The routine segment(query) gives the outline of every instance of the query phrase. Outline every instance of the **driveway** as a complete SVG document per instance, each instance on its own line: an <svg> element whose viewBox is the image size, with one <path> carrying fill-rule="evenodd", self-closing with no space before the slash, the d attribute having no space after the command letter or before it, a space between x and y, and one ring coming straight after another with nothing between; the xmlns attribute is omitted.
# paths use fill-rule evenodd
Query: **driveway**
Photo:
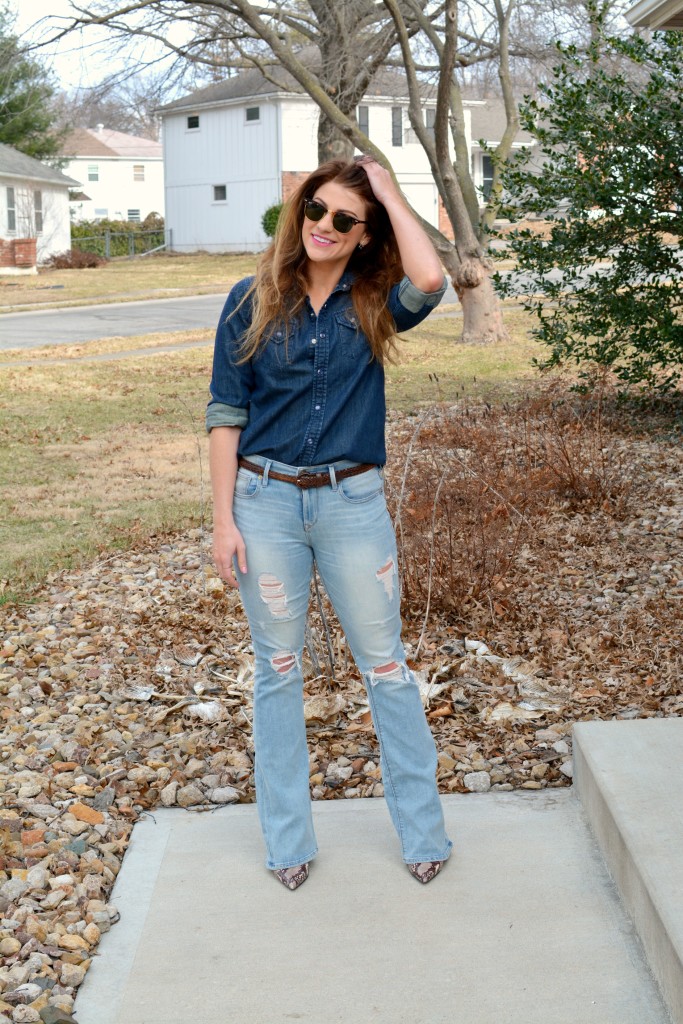
<svg viewBox="0 0 683 1024"><path fill-rule="evenodd" d="M3 314L0 318L0 350L28 349L50 345L77 344L110 337L131 336L199 329L215 329L225 298L225 293L220 294L138 301ZM458 301L450 285L442 302L446 303Z"/></svg>

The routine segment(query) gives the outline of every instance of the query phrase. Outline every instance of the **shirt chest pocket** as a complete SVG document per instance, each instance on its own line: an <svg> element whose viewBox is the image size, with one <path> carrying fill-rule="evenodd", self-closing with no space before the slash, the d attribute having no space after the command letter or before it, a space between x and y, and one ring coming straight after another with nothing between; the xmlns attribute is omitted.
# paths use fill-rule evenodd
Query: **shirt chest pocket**
<svg viewBox="0 0 683 1024"><path fill-rule="evenodd" d="M342 361L357 364L360 359L365 363L370 362L371 354L367 340L360 327L359 321L355 309L351 308L335 315L335 336L336 348Z"/></svg>

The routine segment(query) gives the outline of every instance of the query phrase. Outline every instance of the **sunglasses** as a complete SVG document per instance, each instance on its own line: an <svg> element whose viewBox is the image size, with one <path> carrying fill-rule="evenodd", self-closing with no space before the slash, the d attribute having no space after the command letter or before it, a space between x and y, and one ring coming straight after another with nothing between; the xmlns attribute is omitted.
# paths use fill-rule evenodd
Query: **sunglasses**
<svg viewBox="0 0 683 1024"><path fill-rule="evenodd" d="M323 204L311 199L304 199L304 211L306 218L314 222L320 221L328 212L331 213L333 226L336 231L343 234L350 232L355 225L368 223L365 221L360 220L349 214L329 211Z"/></svg>

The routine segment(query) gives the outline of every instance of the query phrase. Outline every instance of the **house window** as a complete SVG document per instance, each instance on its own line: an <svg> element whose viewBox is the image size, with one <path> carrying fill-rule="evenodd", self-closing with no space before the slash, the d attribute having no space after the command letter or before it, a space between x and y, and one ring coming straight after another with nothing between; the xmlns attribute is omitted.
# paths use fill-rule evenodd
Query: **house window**
<svg viewBox="0 0 683 1024"><path fill-rule="evenodd" d="M98 165L88 165L88 181L99 181L99 169Z"/></svg>
<svg viewBox="0 0 683 1024"><path fill-rule="evenodd" d="M95 218L104 218L104 219L108 218L108 208L95 208L94 213Z"/></svg>
<svg viewBox="0 0 683 1024"><path fill-rule="evenodd" d="M391 107L392 121L392 146L403 146L403 140L402 107Z"/></svg>
<svg viewBox="0 0 683 1024"><path fill-rule="evenodd" d="M488 201L490 197L493 183L493 162L491 156L487 154L483 154L482 159L482 191L484 200Z"/></svg>
<svg viewBox="0 0 683 1024"><path fill-rule="evenodd" d="M227 197L227 186L224 184L220 185L213 185L213 196L215 202L219 202L226 201Z"/></svg>
<svg viewBox="0 0 683 1024"><path fill-rule="evenodd" d="M133 165L133 180L136 182L141 182L145 180L145 169L144 165Z"/></svg>
<svg viewBox="0 0 683 1024"><path fill-rule="evenodd" d="M426 108L424 112L425 118L425 126L428 134L432 141L435 141L435 126L436 112L435 108Z"/></svg>
<svg viewBox="0 0 683 1024"><path fill-rule="evenodd" d="M357 109L357 118L360 131L367 136L369 136L369 107L366 105L359 105Z"/></svg>
<svg viewBox="0 0 683 1024"><path fill-rule="evenodd" d="M256 123L260 121L260 109L259 105L254 107L246 107L246 122Z"/></svg>
<svg viewBox="0 0 683 1024"><path fill-rule="evenodd" d="M199 129L200 125L200 120L199 115L189 115L187 118L187 130L195 130Z"/></svg>
<svg viewBox="0 0 683 1024"><path fill-rule="evenodd" d="M128 209L127 214L127 220L130 222L140 222L141 219L140 214L140 209Z"/></svg>
<svg viewBox="0 0 683 1024"><path fill-rule="evenodd" d="M7 221L8 231L12 232L16 231L16 216L15 195L15 191L13 187L7 187L6 191L7 199Z"/></svg>
<svg viewBox="0 0 683 1024"><path fill-rule="evenodd" d="M42 192L39 190L34 190L34 218L36 235L43 232L43 219L42 196Z"/></svg>

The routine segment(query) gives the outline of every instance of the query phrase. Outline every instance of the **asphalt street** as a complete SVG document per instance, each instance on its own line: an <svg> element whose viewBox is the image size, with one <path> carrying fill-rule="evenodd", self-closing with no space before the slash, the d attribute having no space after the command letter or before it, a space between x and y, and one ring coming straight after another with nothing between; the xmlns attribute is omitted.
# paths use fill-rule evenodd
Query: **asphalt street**
<svg viewBox="0 0 683 1024"><path fill-rule="evenodd" d="M24 350L51 345L76 344L111 337L122 337L200 329L215 329L225 298L225 294L219 294L104 304L4 314L0 315L0 350L20 349ZM446 303L458 301L450 285L442 301Z"/></svg>
<svg viewBox="0 0 683 1024"><path fill-rule="evenodd" d="M51 345L76 344L111 337L144 335L215 327L225 299L225 294L206 295L94 305L5 314L0 316L0 350L27 349Z"/></svg>

